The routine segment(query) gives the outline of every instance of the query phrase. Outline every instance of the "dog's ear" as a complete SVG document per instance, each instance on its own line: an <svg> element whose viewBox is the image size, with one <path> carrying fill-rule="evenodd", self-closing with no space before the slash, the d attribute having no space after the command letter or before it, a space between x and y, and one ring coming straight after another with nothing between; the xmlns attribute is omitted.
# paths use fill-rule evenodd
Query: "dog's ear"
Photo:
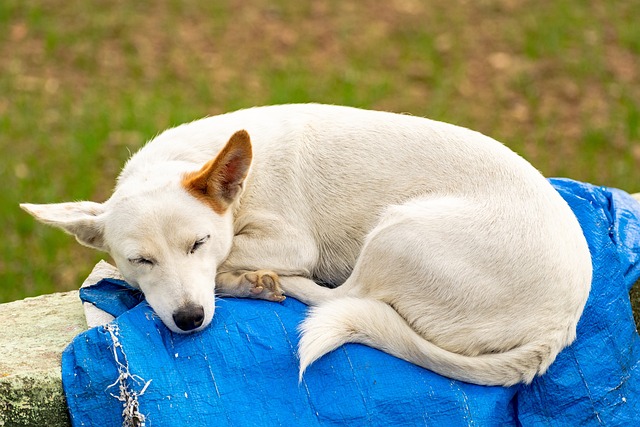
<svg viewBox="0 0 640 427"><path fill-rule="evenodd" d="M21 208L43 223L60 228L70 234L74 235L80 244L103 251L109 251L104 241L104 224L101 216L104 212L104 206L99 203L84 201L80 202L74 202L51 204L20 204Z"/></svg>
<svg viewBox="0 0 640 427"><path fill-rule="evenodd" d="M244 129L233 134L225 146L214 159L206 163L199 171L186 174L183 179L182 183L189 193L211 206L218 214L223 214L240 194L243 188L244 182L250 168L252 159L252 149L249 135Z"/></svg>

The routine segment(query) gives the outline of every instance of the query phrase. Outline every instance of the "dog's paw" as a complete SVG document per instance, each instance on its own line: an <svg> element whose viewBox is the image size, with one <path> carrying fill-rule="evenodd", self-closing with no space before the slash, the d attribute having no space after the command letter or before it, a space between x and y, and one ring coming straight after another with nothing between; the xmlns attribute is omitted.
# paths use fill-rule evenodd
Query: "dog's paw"
<svg viewBox="0 0 640 427"><path fill-rule="evenodd" d="M250 284L249 290L252 298L264 299L271 301L280 302L285 299L284 293L280 285L279 278L275 272L268 270L258 270L256 271L244 273L242 277Z"/></svg>
<svg viewBox="0 0 640 427"><path fill-rule="evenodd" d="M282 302L285 298L277 273L270 270L245 271L230 271L219 273L216 278L216 293L221 296L238 297L261 299L277 302Z"/></svg>

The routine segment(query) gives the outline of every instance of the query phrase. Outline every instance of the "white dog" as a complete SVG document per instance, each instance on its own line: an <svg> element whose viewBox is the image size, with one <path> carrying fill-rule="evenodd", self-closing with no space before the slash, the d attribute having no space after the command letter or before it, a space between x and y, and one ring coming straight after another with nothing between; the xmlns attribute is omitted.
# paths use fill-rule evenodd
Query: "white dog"
<svg viewBox="0 0 640 427"><path fill-rule="evenodd" d="M129 284L140 288L166 326L176 332L198 331L210 324L214 311L214 293L281 301L284 293L314 306L301 328L300 375L315 360L346 342L364 343L451 378L485 385L508 385L531 381L536 374L543 374L561 350L575 339L577 323L589 294L592 271L590 253L580 227L570 208L540 173L519 156L491 138L461 127L416 117L344 107L309 104L254 108L203 119L165 131L142 148L124 167L112 196L104 203L84 202L21 206L39 220L74 234L81 244L109 252ZM316 281L341 285L335 289L316 285Z"/></svg>

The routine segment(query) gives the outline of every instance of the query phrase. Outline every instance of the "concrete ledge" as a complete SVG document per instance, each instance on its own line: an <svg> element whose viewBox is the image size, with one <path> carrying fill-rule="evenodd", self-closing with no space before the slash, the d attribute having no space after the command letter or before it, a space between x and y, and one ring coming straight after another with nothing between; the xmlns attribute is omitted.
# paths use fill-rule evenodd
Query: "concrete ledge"
<svg viewBox="0 0 640 427"><path fill-rule="evenodd" d="M62 350L66 347L77 334L87 329L83 308L77 291L47 295L4 304L0 304L0 317L2 324L0 331L0 426L70 426L65 398L62 390L60 364Z"/></svg>

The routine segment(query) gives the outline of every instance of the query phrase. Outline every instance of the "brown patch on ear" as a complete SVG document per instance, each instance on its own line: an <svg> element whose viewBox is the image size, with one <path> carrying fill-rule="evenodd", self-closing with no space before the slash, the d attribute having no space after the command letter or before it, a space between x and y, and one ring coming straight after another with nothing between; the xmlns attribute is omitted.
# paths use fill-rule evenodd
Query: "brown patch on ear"
<svg viewBox="0 0 640 427"><path fill-rule="evenodd" d="M189 193L209 206L219 214L223 214L240 193L252 161L252 149L249 135L244 129L233 134L225 146L216 157L208 162L198 171L185 174L182 181L182 185Z"/></svg>

